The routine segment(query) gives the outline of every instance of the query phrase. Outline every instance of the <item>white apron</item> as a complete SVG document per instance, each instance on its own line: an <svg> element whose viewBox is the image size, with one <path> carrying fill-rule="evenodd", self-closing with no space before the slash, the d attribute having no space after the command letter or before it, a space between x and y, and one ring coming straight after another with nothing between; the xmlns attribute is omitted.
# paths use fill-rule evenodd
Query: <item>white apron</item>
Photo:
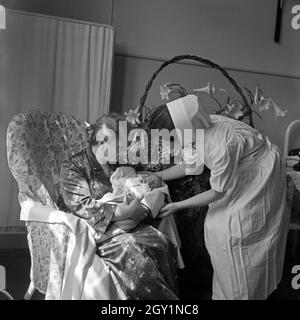
<svg viewBox="0 0 300 320"><path fill-rule="evenodd" d="M210 205L205 222L205 243L210 255L214 271L213 282L213 299L266 299L276 288L281 279L282 275L289 219L289 215L285 209L286 205L286 190L284 165L277 147L271 144L269 140L263 136L256 130L239 121L220 116L211 116L213 125L209 128L204 130L204 157L205 163L211 170L211 188L217 191L226 191L225 197Z"/></svg>

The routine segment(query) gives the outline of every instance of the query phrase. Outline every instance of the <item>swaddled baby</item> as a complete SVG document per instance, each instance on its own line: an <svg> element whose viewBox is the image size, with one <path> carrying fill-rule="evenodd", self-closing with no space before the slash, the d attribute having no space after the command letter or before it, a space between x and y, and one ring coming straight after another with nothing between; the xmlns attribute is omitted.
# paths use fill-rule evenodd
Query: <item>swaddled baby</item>
<svg viewBox="0 0 300 320"><path fill-rule="evenodd" d="M167 187L163 186L163 182L156 175L142 174L137 174L133 168L129 167L119 167L111 176L110 180L112 185L113 191L112 193L108 193L103 196L100 201L105 202L121 204L128 204L135 198L141 201L141 202L151 214L154 219L165 203L165 198ZM130 218L128 219L114 222L115 226L116 226L127 232L131 230L137 226L137 222Z"/></svg>

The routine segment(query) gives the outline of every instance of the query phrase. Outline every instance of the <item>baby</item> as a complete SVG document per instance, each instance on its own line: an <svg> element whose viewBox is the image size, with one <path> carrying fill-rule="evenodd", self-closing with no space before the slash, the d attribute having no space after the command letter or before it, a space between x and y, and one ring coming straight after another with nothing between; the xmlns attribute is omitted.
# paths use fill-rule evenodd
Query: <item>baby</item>
<svg viewBox="0 0 300 320"><path fill-rule="evenodd" d="M163 183L156 175L146 174L137 174L134 168L128 167L119 167L111 176L110 180L114 192L105 194L99 201L120 204L129 204L132 200L136 198L140 200L141 204L145 206L152 218L155 218L165 203L165 196L167 191L167 187ZM130 218L128 219L114 222L115 226L116 226L127 232L131 230L137 226L137 222Z"/></svg>

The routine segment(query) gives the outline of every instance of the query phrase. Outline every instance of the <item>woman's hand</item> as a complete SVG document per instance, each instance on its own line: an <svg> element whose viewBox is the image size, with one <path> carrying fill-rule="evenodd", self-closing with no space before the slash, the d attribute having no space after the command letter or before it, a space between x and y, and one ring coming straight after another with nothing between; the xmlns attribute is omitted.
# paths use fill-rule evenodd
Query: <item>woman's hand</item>
<svg viewBox="0 0 300 320"><path fill-rule="evenodd" d="M131 203L127 205L127 204L118 205L116 209L115 214L114 220L120 221L121 220L132 219L138 222L139 222L144 219L147 215L144 206L142 206L138 199L134 199Z"/></svg>
<svg viewBox="0 0 300 320"><path fill-rule="evenodd" d="M160 211L159 218L164 218L172 214L173 214L179 210L180 210L180 203L178 202L172 202L174 203L170 203L163 207Z"/></svg>

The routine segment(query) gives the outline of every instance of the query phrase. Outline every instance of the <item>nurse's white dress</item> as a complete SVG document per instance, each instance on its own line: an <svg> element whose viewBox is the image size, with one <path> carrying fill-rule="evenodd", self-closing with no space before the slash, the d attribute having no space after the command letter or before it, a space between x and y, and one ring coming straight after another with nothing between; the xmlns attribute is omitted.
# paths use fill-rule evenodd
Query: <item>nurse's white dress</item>
<svg viewBox="0 0 300 320"><path fill-rule="evenodd" d="M205 222L205 243L210 255L214 271L213 282L213 299L266 299L276 288L282 277L286 240L288 229L289 215L285 212L286 200L285 173L283 161L277 147L271 144L269 140L254 129L242 122L221 116L211 116L212 124L210 128L204 129L204 163L211 171L210 185L213 190L226 192L224 197L210 205Z"/></svg>

